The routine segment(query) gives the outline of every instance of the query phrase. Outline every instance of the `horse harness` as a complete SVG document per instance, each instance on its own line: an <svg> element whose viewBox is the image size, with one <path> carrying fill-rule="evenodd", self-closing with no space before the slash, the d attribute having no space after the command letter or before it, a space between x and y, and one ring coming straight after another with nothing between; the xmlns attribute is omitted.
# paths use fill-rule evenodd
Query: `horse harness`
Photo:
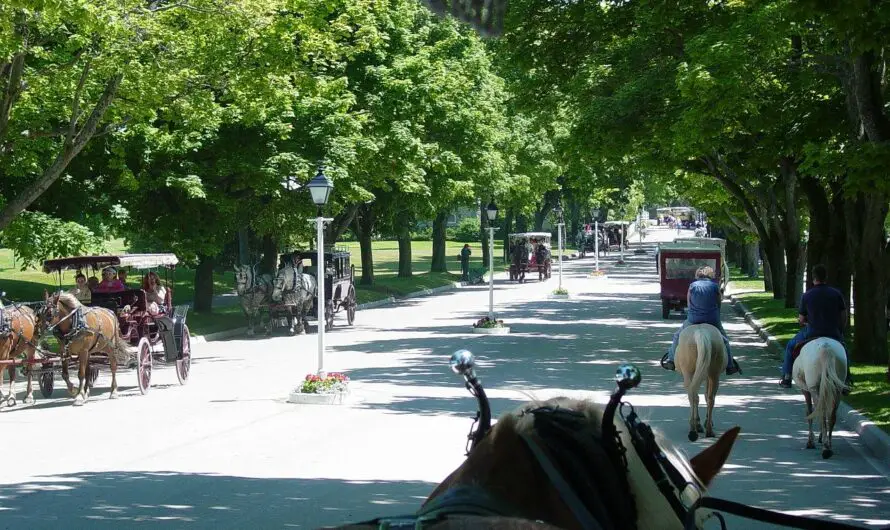
<svg viewBox="0 0 890 530"><path fill-rule="evenodd" d="M536 438L520 433L521 438L583 530L636 530L637 511L628 485L626 450L614 422L615 412L619 413L635 451L685 530L696 530L696 510L713 509L764 522L808 530L851 530L859 527L837 522L812 519L770 511L723 499L707 497L700 491L697 501L687 507L679 496L689 487L695 488L669 460L659 445L650 426L642 422L631 405L621 400L626 392L640 383L640 371L632 365L622 365L615 376L618 385L603 413L600 434L592 437L595 444L581 443L591 430L582 426L586 421L581 412L557 407L539 407L521 413L534 415ZM376 525L379 529L423 528L461 516L520 517L521 510L505 503L478 486L459 485L450 488L410 516L376 518L358 525ZM489 410L484 392L470 371L470 376L465 375L468 387L481 404L476 420L483 418L480 426L468 436L472 447L467 454L481 442L490 430L490 412L486 423L484 411ZM591 460L574 456L579 450L596 460L611 462L613 469L597 469L597 476L608 483L599 486L586 471ZM721 513L712 511L708 516L717 518L723 530L727 526ZM576 492L579 488L583 491L586 502Z"/></svg>

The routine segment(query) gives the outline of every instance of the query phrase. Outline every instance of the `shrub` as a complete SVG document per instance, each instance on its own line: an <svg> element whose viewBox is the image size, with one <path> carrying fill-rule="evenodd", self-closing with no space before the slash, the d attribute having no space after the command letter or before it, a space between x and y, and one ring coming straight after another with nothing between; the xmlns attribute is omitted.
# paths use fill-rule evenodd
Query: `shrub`
<svg viewBox="0 0 890 530"><path fill-rule="evenodd" d="M464 218L457 225L449 230L448 238L455 241L464 242L477 242L481 240L481 234L480 223L477 218Z"/></svg>

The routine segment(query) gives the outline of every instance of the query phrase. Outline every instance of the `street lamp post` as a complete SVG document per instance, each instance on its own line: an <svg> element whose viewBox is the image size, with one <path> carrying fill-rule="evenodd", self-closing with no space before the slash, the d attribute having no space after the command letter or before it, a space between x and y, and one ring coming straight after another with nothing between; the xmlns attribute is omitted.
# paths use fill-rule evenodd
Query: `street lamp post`
<svg viewBox="0 0 890 530"><path fill-rule="evenodd" d="M326 271L324 255L324 222L332 220L323 218L323 209L329 198L333 184L324 173L324 167L320 165L317 175L307 184L313 201L317 207L316 225L317 229L317 261L316 268L317 290L317 313L318 355L317 362L318 366L317 373L320 377L324 374L323 367L325 344L324 334L326 321L325 316L326 303L325 292L325 279Z"/></svg>
<svg viewBox="0 0 890 530"><path fill-rule="evenodd" d="M596 272L599 272L599 237L598 224L599 210L595 208L591 210L591 215L594 219L595 245L595 268Z"/></svg>
<svg viewBox="0 0 890 530"><path fill-rule="evenodd" d="M492 199L486 208L486 212L489 223L488 231L489 229L489 315L488 313L489 320L494 320L493 301L493 278L494 274L493 259L493 240L495 228L492 226L492 222L496 220L497 216L498 210Z"/></svg>
<svg viewBox="0 0 890 530"><path fill-rule="evenodd" d="M625 226L624 221L620 221L619 233L620 233L619 245L620 253L619 259L617 263L624 265L624 237L626 224Z"/></svg>
<svg viewBox="0 0 890 530"><path fill-rule="evenodd" d="M558 290L562 291L562 268L563 246L563 228L564 226L563 211L560 205L557 205L557 207L553 209L557 216L558 240L558 250L559 254L558 259Z"/></svg>

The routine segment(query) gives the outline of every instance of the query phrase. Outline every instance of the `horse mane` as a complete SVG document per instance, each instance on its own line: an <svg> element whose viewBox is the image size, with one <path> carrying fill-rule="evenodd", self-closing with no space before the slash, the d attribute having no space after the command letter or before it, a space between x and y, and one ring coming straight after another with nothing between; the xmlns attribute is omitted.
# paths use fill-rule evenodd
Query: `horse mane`
<svg viewBox="0 0 890 530"><path fill-rule="evenodd" d="M80 302L73 294L65 292L57 294L57 302L67 309L69 312L74 310L82 305Z"/></svg>
<svg viewBox="0 0 890 530"><path fill-rule="evenodd" d="M626 449L627 469L619 469L601 442L601 425L604 406L589 400L558 397L543 401L533 401L503 415L493 429L500 431L510 431L518 435L534 435L542 442L556 466L583 500L596 494L618 528L682 528L681 524L636 452L621 417L616 414L615 424L623 445ZM684 502L696 500L696 492L704 492L705 487L692 470L686 457L668 440L656 430L655 434L660 447L671 462L695 488L688 488L679 494ZM576 417L564 426L557 425L561 420L543 419L550 415L533 412L541 408L564 411Z"/></svg>

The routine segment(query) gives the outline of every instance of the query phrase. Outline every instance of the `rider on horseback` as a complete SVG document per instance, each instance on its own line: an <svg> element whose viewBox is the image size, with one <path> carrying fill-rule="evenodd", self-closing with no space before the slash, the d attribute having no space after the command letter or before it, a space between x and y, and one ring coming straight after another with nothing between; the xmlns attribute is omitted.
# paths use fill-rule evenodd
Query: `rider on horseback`
<svg viewBox="0 0 890 530"><path fill-rule="evenodd" d="M688 306L687 317L679 330L674 334L672 345L661 361L662 367L668 370L675 370L674 357L681 331L690 325L706 323L713 325L721 332L724 342L728 360L726 371L727 375L741 372L739 365L733 358L730 352L729 340L720 320L720 304L721 295L719 286L714 280L715 273L711 267L705 266L696 270L696 280L691 283L687 294Z"/></svg>
<svg viewBox="0 0 890 530"><path fill-rule="evenodd" d="M827 271L824 265L818 264L813 267L813 287L806 291L801 298L798 317L802 328L786 345L782 368L783 376L779 383L782 387L791 388L791 374L793 362L793 354L797 345L805 341L821 337L827 337L839 341L845 348L843 330L846 319L846 305L842 293L837 289L826 284ZM852 385L848 358L846 381L848 387Z"/></svg>

